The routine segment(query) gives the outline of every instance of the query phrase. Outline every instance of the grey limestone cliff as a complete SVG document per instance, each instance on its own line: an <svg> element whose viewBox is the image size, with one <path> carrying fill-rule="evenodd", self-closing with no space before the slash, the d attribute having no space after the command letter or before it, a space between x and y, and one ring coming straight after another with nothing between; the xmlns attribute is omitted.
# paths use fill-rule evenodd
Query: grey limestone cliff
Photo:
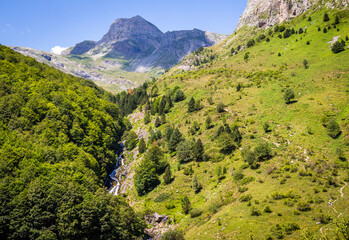
<svg viewBox="0 0 349 240"><path fill-rule="evenodd" d="M325 0L248 0L246 9L240 18L240 20L236 28L236 30L240 29L243 25L251 26L264 27L268 27L291 19L298 16L308 10L312 7L316 5L324 6L329 8L334 7L348 7L348 0L333 0L329 1Z"/></svg>

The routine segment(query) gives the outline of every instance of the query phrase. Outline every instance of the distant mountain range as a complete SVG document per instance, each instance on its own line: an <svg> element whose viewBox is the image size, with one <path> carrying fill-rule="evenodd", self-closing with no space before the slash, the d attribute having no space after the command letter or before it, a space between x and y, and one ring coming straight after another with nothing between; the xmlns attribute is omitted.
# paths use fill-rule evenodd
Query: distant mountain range
<svg viewBox="0 0 349 240"><path fill-rule="evenodd" d="M147 78L176 65L187 55L202 47L212 46L229 36L200 30L198 29L179 31L175 31L163 33L156 26L139 16L130 18L121 18L116 20L112 23L108 32L98 41L83 41L64 51L61 56L51 53L35 50L28 48L13 48L17 51L35 58L42 62L48 63L54 67L74 75L106 84L114 84L118 85L117 90L124 90L137 85L142 82ZM143 74L129 74L126 72L135 72Z"/></svg>

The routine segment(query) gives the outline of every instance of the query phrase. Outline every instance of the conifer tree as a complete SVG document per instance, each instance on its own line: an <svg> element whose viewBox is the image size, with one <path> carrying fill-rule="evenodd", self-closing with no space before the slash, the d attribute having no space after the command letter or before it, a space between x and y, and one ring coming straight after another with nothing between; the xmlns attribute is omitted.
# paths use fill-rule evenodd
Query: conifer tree
<svg viewBox="0 0 349 240"><path fill-rule="evenodd" d="M139 153L141 153L141 154L145 152L146 150L146 145L143 137L142 139L141 137L138 148L139 149Z"/></svg>
<svg viewBox="0 0 349 240"><path fill-rule="evenodd" d="M206 129L210 129L212 126L212 121L210 117L211 116L207 116L205 123L205 127Z"/></svg>
<svg viewBox="0 0 349 240"><path fill-rule="evenodd" d="M195 193L198 193L201 189L202 187L198 180L197 176L195 175L193 176L192 185L193 190L194 188Z"/></svg>
<svg viewBox="0 0 349 240"><path fill-rule="evenodd" d="M181 201L181 203L182 209L185 214L189 214L187 213L189 212L191 208L191 204L189 199L186 195Z"/></svg>
<svg viewBox="0 0 349 240"><path fill-rule="evenodd" d="M198 139L194 145L193 152L194 157L196 161L201 161L203 160L204 148L203 144L201 140L202 139Z"/></svg>
<svg viewBox="0 0 349 240"><path fill-rule="evenodd" d="M326 22L330 20L328 15L326 12L324 15L323 21Z"/></svg>
<svg viewBox="0 0 349 240"><path fill-rule="evenodd" d="M148 111L145 115L144 119L144 123L145 125L151 122L151 119L149 114Z"/></svg>
<svg viewBox="0 0 349 240"><path fill-rule="evenodd" d="M171 135L171 137L169 141L168 146L170 152L174 152L175 151L178 144L179 143L183 140L182 138L182 134L180 132L178 128L176 128Z"/></svg>
<svg viewBox="0 0 349 240"><path fill-rule="evenodd" d="M161 126L161 121L159 117L157 117L155 121L155 127L157 127Z"/></svg>
<svg viewBox="0 0 349 240"><path fill-rule="evenodd" d="M170 183L171 181L172 173L170 169L170 166L168 166L165 171L163 178L164 182L166 185Z"/></svg>
<svg viewBox="0 0 349 240"><path fill-rule="evenodd" d="M188 110L189 114L190 112L194 112L195 110L195 101L193 97L192 97L188 103Z"/></svg>

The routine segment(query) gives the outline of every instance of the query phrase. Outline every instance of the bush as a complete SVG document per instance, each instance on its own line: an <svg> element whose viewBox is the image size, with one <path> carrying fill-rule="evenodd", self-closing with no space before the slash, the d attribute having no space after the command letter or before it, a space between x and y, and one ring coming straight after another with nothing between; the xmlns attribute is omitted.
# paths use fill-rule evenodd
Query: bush
<svg viewBox="0 0 349 240"><path fill-rule="evenodd" d="M302 211L310 211L311 209L310 204L306 202L300 202L299 204L298 202L297 209L297 210Z"/></svg>
<svg viewBox="0 0 349 240"><path fill-rule="evenodd" d="M222 205L221 200L217 198L218 199L213 199L210 203L208 208L210 212L214 213L218 212L219 209Z"/></svg>
<svg viewBox="0 0 349 240"><path fill-rule="evenodd" d="M328 134L328 135L334 139L338 137L340 133L340 127L336 121L332 118L328 121L328 122L326 126Z"/></svg>
<svg viewBox="0 0 349 240"><path fill-rule="evenodd" d="M216 109L218 113L222 113L225 112L225 108L224 110L225 106L224 104L220 102L219 104L218 102Z"/></svg>
<svg viewBox="0 0 349 240"><path fill-rule="evenodd" d="M243 179L244 175L241 171L236 171L238 170L234 171L234 172L233 176L234 180L238 181L242 179Z"/></svg>
<svg viewBox="0 0 349 240"><path fill-rule="evenodd" d="M164 201L168 199L170 196L170 194L166 193L161 193L163 194L159 194L154 200L155 203L159 203Z"/></svg>
<svg viewBox="0 0 349 240"><path fill-rule="evenodd" d="M338 41L334 43L331 48L332 52L336 54L337 53L341 52L345 50L344 48L345 44L344 46L343 43L339 41Z"/></svg>
<svg viewBox="0 0 349 240"><path fill-rule="evenodd" d="M193 209L189 211L190 217L193 218L198 217L202 214L202 210L201 210L197 208L193 208Z"/></svg>
<svg viewBox="0 0 349 240"><path fill-rule="evenodd" d="M272 213L272 211L270 207L271 206L266 206L264 210L264 212L268 213Z"/></svg>
<svg viewBox="0 0 349 240"><path fill-rule="evenodd" d="M295 96L294 92L290 89L288 89L290 88L286 89L285 94L284 92L283 98L286 104L289 104L291 101Z"/></svg>
<svg viewBox="0 0 349 240"><path fill-rule="evenodd" d="M253 207L252 206L251 212L251 216L260 216L261 214L261 213L257 208Z"/></svg>
<svg viewBox="0 0 349 240"><path fill-rule="evenodd" d="M244 195L240 196L239 200L241 201L239 202L247 202L251 200L252 199L252 195L250 194L246 194L248 195Z"/></svg>
<svg viewBox="0 0 349 240"><path fill-rule="evenodd" d="M160 239L161 240L185 240L183 232L178 230L169 230L163 234Z"/></svg>
<svg viewBox="0 0 349 240"><path fill-rule="evenodd" d="M303 61L304 68L307 69L309 68L309 64L307 60L305 58Z"/></svg>

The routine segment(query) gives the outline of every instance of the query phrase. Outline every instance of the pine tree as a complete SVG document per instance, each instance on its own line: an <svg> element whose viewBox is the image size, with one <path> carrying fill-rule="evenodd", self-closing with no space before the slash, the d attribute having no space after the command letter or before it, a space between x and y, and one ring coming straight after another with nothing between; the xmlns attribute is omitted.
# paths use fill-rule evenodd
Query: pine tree
<svg viewBox="0 0 349 240"><path fill-rule="evenodd" d="M300 34L302 34L304 32L303 29L304 28L300 28L298 32Z"/></svg>
<svg viewBox="0 0 349 240"><path fill-rule="evenodd" d="M138 148L139 149L139 153L141 153L141 154L145 152L146 150L146 145L143 137L142 139L141 137Z"/></svg>
<svg viewBox="0 0 349 240"><path fill-rule="evenodd" d="M206 129L210 129L212 126L212 121L210 117L211 116L207 116L205 123L205 127Z"/></svg>
<svg viewBox="0 0 349 240"><path fill-rule="evenodd" d="M161 117L161 124L165 124L166 122L166 118L165 114L162 114Z"/></svg>
<svg viewBox="0 0 349 240"><path fill-rule="evenodd" d="M171 135L171 137L169 141L168 146L170 152L174 152L175 151L178 144L179 143L183 140L182 138L182 134L180 132L178 128L176 128Z"/></svg>
<svg viewBox="0 0 349 240"><path fill-rule="evenodd" d="M179 102L185 99L185 97L183 91L180 89L179 89L175 92L174 99L175 102Z"/></svg>
<svg viewBox="0 0 349 240"><path fill-rule="evenodd" d="M233 47L231 50L231 55L234 55L235 53L235 49Z"/></svg>
<svg viewBox="0 0 349 240"><path fill-rule="evenodd" d="M199 100L198 99L195 103L195 110L197 111L201 109L202 107L201 105L201 101Z"/></svg>
<svg viewBox="0 0 349 240"><path fill-rule="evenodd" d="M151 122L151 119L149 114L148 111L145 115L144 119L144 123L145 125Z"/></svg>
<svg viewBox="0 0 349 240"><path fill-rule="evenodd" d="M193 176L192 185L193 190L194 188L195 193L198 193L201 189L202 187L200 183L199 183L196 175Z"/></svg>
<svg viewBox="0 0 349 240"><path fill-rule="evenodd" d="M337 17L336 15L335 22L336 25L340 23L338 15Z"/></svg>
<svg viewBox="0 0 349 240"><path fill-rule="evenodd" d="M190 112L194 112L195 110L195 101L193 97L192 97L188 103L188 110L189 114Z"/></svg>
<svg viewBox="0 0 349 240"><path fill-rule="evenodd" d="M181 203L182 209L185 214L189 214L187 213L189 212L191 208L191 204L189 199L186 195L181 201Z"/></svg>
<svg viewBox="0 0 349 240"><path fill-rule="evenodd" d="M324 26L323 33L327 33L327 28L325 27Z"/></svg>
<svg viewBox="0 0 349 240"><path fill-rule="evenodd" d="M168 166L165 171L163 178L164 182L166 185L170 183L171 183L172 171L171 173L170 166Z"/></svg>
<svg viewBox="0 0 349 240"><path fill-rule="evenodd" d="M155 121L155 127L157 127L161 126L161 121L159 117L157 117Z"/></svg>
<svg viewBox="0 0 349 240"><path fill-rule="evenodd" d="M198 139L194 145L193 150L193 154L196 161L201 161L203 160L204 148L203 144L201 140L202 139Z"/></svg>
<svg viewBox="0 0 349 240"><path fill-rule="evenodd" d="M172 134L173 133L173 129L170 125L169 128L168 126L165 132L165 138L167 142L169 142Z"/></svg>
<svg viewBox="0 0 349 240"><path fill-rule="evenodd" d="M324 15L323 21L326 22L330 20L328 15L326 12Z"/></svg>
<svg viewBox="0 0 349 240"><path fill-rule="evenodd" d="M309 22L312 21L312 18L309 16L308 20Z"/></svg>

